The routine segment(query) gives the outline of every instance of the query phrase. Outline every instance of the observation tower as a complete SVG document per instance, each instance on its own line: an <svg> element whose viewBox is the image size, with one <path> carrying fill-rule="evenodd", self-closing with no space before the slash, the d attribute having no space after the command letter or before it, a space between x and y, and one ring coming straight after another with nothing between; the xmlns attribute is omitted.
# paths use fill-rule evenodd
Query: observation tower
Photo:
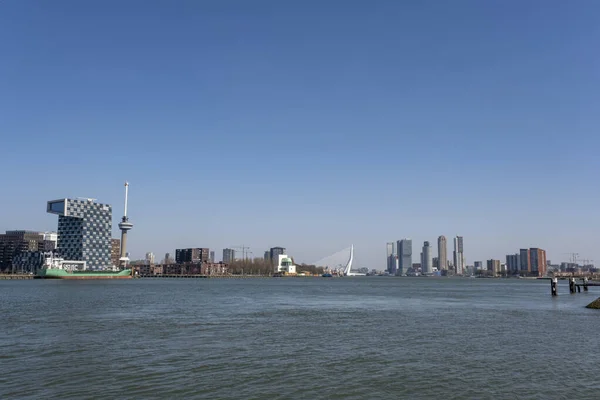
<svg viewBox="0 0 600 400"><path fill-rule="evenodd" d="M133 228L133 224L129 222L129 218L127 217L128 195L128 189L129 185L128 182L125 182L125 194L124 215L121 221L118 225L121 232L121 239L120 258L119 260L122 268L126 269L129 261L126 248L127 244L127 232Z"/></svg>

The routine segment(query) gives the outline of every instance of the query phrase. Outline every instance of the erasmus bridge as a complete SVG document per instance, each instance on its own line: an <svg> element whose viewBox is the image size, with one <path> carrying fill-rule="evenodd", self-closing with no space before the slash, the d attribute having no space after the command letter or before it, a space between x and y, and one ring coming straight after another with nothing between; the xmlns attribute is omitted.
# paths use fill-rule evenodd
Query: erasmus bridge
<svg viewBox="0 0 600 400"><path fill-rule="evenodd" d="M324 267L327 271L343 276L364 276L365 274L353 272L351 271L354 255L354 248L352 244L351 246L341 250L333 254L323 258L312 264L318 267Z"/></svg>

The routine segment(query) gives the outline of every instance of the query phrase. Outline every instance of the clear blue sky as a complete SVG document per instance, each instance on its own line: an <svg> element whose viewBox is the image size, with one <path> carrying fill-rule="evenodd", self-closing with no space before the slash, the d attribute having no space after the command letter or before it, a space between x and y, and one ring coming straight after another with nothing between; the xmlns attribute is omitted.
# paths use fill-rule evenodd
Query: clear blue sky
<svg viewBox="0 0 600 400"><path fill-rule="evenodd" d="M135 225L130 234L130 250L134 258L153 250L159 259L177 247L214 247L219 258L223 247L245 244L258 256L271 246L285 246L297 261L311 262L354 243L358 267L385 268L385 242L411 236L416 263L423 240L464 235L467 262L501 257L522 247L544 247L553 261L568 260L567 251L598 261L600 112L600 2L595 0L559 1L275 1L156 1L0 0L0 122L2 179L0 229L56 229L56 217L45 213L46 200L83 195L114 205L114 226L122 212L122 182L131 181L130 218Z"/></svg>

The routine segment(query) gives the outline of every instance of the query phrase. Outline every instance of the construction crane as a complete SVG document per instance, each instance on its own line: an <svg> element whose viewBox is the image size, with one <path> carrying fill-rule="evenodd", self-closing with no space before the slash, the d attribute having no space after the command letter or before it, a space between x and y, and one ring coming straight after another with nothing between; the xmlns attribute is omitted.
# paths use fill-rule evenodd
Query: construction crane
<svg viewBox="0 0 600 400"><path fill-rule="evenodd" d="M240 245L242 246L232 246L229 248L236 249L240 249L242 253L242 255L241 259L243 260L247 259L247 256L250 252L250 254L253 253L248 250L251 248L244 245Z"/></svg>
<svg viewBox="0 0 600 400"><path fill-rule="evenodd" d="M567 254L571 257L569 257L569 262L573 264L577 264L577 261L579 257L579 253L572 252L574 253L561 253L563 254Z"/></svg>

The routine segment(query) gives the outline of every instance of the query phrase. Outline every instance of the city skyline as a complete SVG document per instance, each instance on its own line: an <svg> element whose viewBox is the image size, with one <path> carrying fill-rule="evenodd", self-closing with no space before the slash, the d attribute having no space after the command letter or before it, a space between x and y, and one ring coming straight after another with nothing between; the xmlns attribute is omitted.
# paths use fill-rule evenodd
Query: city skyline
<svg viewBox="0 0 600 400"><path fill-rule="evenodd" d="M4 150L0 165L7 173L1 193L0 231L20 229L56 231L56 218L38 213L46 199L87 196L113 206L115 217L122 215L122 180L132 182L128 214L135 226L126 245L132 258L141 259L146 253L163 254L182 247L203 246L218 250L244 243L259 257L269 248L283 244L298 261L310 263L354 243L356 265L384 269L387 262L381 244L406 236L413 238L413 262L417 262L422 243L446 235L450 254L456 234L465 237L467 263L503 258L521 248L544 248L550 261L568 260L571 253L598 260L595 243L600 219L596 203L600 190L594 183L600 164L595 152L600 146L598 103L600 55L592 51L600 38L597 28L598 2L524 2L409 3L384 0L374 7L369 2L259 2L250 7L230 7L225 3L190 2L184 5L150 1L144 4L143 19L137 3L55 1L51 5L17 1L0 2L0 34L12 39L4 42L0 72L0 123ZM68 179L36 179L43 172ZM112 238L120 237L114 218Z"/></svg>
<svg viewBox="0 0 600 400"><path fill-rule="evenodd" d="M429 242L425 241L420 254L420 263L409 263L412 250L412 239L404 239L386 244L388 259L395 261L387 266L388 275L418 274L429 275L446 275L446 271L451 274L470 275L482 273L488 276L545 276L548 270L568 272L569 268L586 268L593 267L593 260L579 258L577 254L572 254L569 262L553 262L547 259L545 250L538 248L523 248L514 254L507 254L504 262L498 259L486 259L486 269L482 268L483 261L474 261L473 265L465 265L465 269L455 268L450 263L449 271L439 267L439 257L432 257L432 247ZM59 253L64 253L64 242L72 240L69 233L66 238L59 233L18 230L0 234L0 270L17 269L34 271L40 263L44 252L56 248ZM194 263L214 263L215 251L208 248L189 248L185 249L176 249L176 260L171 260L168 252L161 264L175 263L179 264ZM84 210L80 207L67 206L66 200L48 201L47 209L53 213L62 213L69 209L68 215ZM273 256L286 253L286 248L274 247L265 252L264 260L273 260ZM120 239L112 239L110 252L112 260L120 255ZM148 265L158 264L152 252L146 252L144 260L135 260L138 265L142 263ZM235 254L234 249L223 249L223 258L226 263L231 262ZM458 255L464 250L463 238L457 235L455 242ZM85 251L79 256L67 256L74 261L85 261ZM242 257L245 258L252 253L247 246L237 246L246 251ZM408 268L400 267L396 260L407 258L404 263ZM90 199L86 199L86 208L96 208ZM101 208L109 210L111 206L100 204ZM332 266L332 264L317 263L316 266ZM438 244L443 243L444 236L439 236ZM370 268L374 271L384 272L380 269ZM366 266L358 270L369 270ZM88 224L93 225L92 220L88 220ZM332 259L328 261L338 264ZM337 256L343 252L336 252ZM442 245L438 250L444 249ZM56 245L63 242L62 246ZM113 262L113 266L119 263Z"/></svg>
<svg viewBox="0 0 600 400"><path fill-rule="evenodd" d="M391 249L398 258L398 261L396 267L399 272L401 269L401 251L402 247L401 243L405 241L409 247L404 246L411 249L410 255L408 256L412 262L410 263L411 267L415 261L412 246L413 246L412 239L407 238L392 242L387 242L388 252L388 256ZM474 257L468 260L464 257L464 253L462 253L462 259L464 263L462 266L463 270L468 266L474 266L474 263L478 261L485 263L489 260L500 260L501 263L508 266L509 262L508 257L513 254L509 251L504 253L504 255L491 257L484 255L481 257ZM563 257L551 258L547 256L547 251L544 251L544 260L559 262L571 262L574 255L576 255L579 262L588 261L593 264L595 260L576 252L564 253ZM377 265L360 265L371 269L375 269L381 271L387 270L389 266L387 258ZM525 257L522 252L531 249L536 249L540 246L533 246L529 247L525 246L526 248L521 248L521 254L518 253L515 255L520 256L517 260L529 260L530 258L528 252ZM132 260L147 259L149 253L154 257L155 252L146 250L139 255L135 255L131 258ZM444 248L439 246L447 243L444 235L439 236L437 241L438 245L437 252L438 255L437 259L439 260L440 251ZM457 245L462 250L464 240L462 236L457 236L453 238L454 242L455 250ZM56 228L53 229L41 230L17 229L17 231L56 233ZM225 255L226 251L230 251L232 255L236 253L235 249L230 249L231 246L221 248L217 247L210 247L212 249L218 249L223 251L223 255ZM427 244L429 253L431 259L435 258L432 253L433 249L428 240L422 242ZM250 249L257 249L251 246L247 246L249 254L253 255L248 258L263 258L259 255L255 255ZM268 246L271 250L264 251L265 255L268 254L274 249L281 249L286 252L285 248L275 247L272 248ZM447 259L446 261L451 263L446 266L452 265L456 270L455 260L451 259ZM315 260L307 261L298 258L300 263L310 264ZM95 204L111 207L113 206L109 204L95 203L96 199L93 199ZM210 258L210 254L207 252L205 258ZM170 254L171 250L167 250L165 254ZM209 248L198 249L208 251ZM527 268L527 266L521 265L521 268ZM111 239L118 242L118 238ZM114 234L115 226L112 229ZM239 258L236 254L234 258ZM430 261L430 266L434 265ZM402 272L406 274L406 269ZM177 249L172 250L175 253ZM209 253L215 253L214 250ZM513 262L522 262L513 260ZM420 263L422 262L423 258L421 258ZM0 227L0 231L4 228ZM424 256L422 252L420 256ZM494 253L497 254L498 250ZM445 251L447 254L447 248Z"/></svg>
<svg viewBox="0 0 600 400"><path fill-rule="evenodd" d="M388 254L390 249L398 256L397 269L399 271L402 264L400 251L402 250L401 242L406 241L412 253L408 256L412 262L410 264L415 262L412 252L414 251L412 248L412 239L405 238L394 242L387 242ZM509 265L508 256L511 255L510 250L503 255L491 257L484 255L481 257L474 257L467 260L462 252L462 259L464 263L462 266L463 270L468 266L473 266L475 261L481 261L484 263L488 260L492 259L494 260L499 259L501 263ZM552 258L546 256L547 251L544 251L544 256L548 261L565 262L571 262L574 255L576 255L578 261L587 261L594 263L594 259L583 255L577 252L564 253L562 257ZM384 271L390 267L386 258L382 262L376 265L360 265L369 268ZM444 235L439 236L437 241L438 245L437 252L438 256L437 258L439 261L440 250L444 250L439 246L446 243L446 239ZM142 254L133 256L132 259L146 259L150 252L154 256L155 252L146 250L142 252ZM455 249L457 245L463 250L463 236L457 236L453 238ZM17 229L23 231L52 233L57 231L55 229L39 230ZM257 249L251 246L246 247L248 254L253 254L248 258L263 258L259 255L255 255L250 249ZM220 248L218 247L209 247L212 249L216 249L223 250L223 252L230 250L234 254L237 252L233 249L229 249L230 246ZM423 242L428 244L430 254L432 259L437 257L433 257L432 247L427 240ZM445 260L450 263L446 266L452 265L456 270L455 260L451 259ZM529 249L536 249L540 246L535 246L527 247L520 251L529 251ZM272 249L265 251L265 254L269 254L273 249L281 249L280 247L268 248ZM519 259L529 260L529 255L525 256L521 254ZM310 264L315 260L309 261L301 260L298 262ZM113 206L109 204L95 203L96 199L93 199L95 204L105 205L111 207ZM174 249L173 250L169 250L164 254L170 254L171 251L175 252L178 250ZM113 238L112 241L119 241L119 238ZM206 258L210 258L208 252ZM113 235L115 228L113 225ZM203 250L208 250L208 248L204 248ZM282 251L286 251L284 247ZM497 250L494 254L498 254ZM235 258L239 258L236 254ZM402 273L406 273L405 269ZM523 269L525 266L521 266ZM445 251L447 254L447 249Z"/></svg>

